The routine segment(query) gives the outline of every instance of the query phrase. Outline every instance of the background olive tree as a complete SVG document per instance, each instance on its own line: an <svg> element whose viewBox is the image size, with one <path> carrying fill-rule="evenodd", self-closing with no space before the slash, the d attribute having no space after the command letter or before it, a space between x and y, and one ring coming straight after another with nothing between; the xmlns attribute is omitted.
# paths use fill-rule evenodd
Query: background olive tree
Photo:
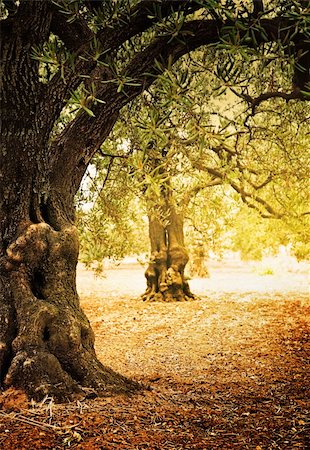
<svg viewBox="0 0 310 450"><path fill-rule="evenodd" d="M235 250L240 250L243 258L261 258L265 249L276 251L280 244L292 244L300 258L302 246L304 258L307 254L308 205L307 201L309 151L307 153L309 128L309 107L296 101L288 103L282 99L269 99L255 111L237 90L246 77L249 90L258 83L255 74L256 67L247 67L242 59L232 69L232 73L201 70L215 61L222 66L221 52L215 50L209 58L202 49L190 57L184 59L164 74L137 100L122 112L118 125L104 145L102 154L106 159L108 152L118 153L123 146L128 154L118 154L118 158L126 158L126 164L121 165L124 176L131 182L130 195L140 195L140 207L148 212L151 255L146 275L149 285L144 298L150 300L168 298L181 299L191 295L184 276L184 266L176 277L172 277L173 258L169 257L169 236L173 231L174 216L170 217L170 212L177 213L178 221L175 228L183 228L185 218L195 262L201 274L205 271L202 260L210 250L224 250L218 245L221 241ZM106 189L104 197L113 210L113 191ZM107 171L103 170L94 182L99 186L106 181ZM180 234L180 247L184 253L184 260L188 258L183 236ZM274 72L284 83L286 79L275 62ZM229 232L234 238L229 241L223 237ZM110 155L109 170L114 157ZM106 256L103 250L97 257ZM166 259L163 266L162 257L165 253ZM123 179L123 188L129 184ZM242 201L248 208L242 209ZM192 244L197 240L197 248ZM111 176L115 180L115 171Z"/></svg>

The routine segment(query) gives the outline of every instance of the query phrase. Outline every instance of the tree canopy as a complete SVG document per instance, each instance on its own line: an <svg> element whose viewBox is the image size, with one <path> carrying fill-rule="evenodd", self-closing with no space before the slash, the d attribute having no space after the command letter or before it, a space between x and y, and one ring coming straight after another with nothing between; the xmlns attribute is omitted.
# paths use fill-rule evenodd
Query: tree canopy
<svg viewBox="0 0 310 450"><path fill-rule="evenodd" d="M238 197L263 218L268 218L279 223L273 227L267 224L260 229L266 232L265 244L275 249L272 238L278 243L291 243L301 258L301 246L304 246L303 258L307 255L306 247L309 210L307 202L309 147L307 142L310 124L308 102L301 103L297 100L268 99L254 112L246 99L242 98L237 90L246 77L249 91L257 82L254 67L245 70L240 61L239 76L227 83L220 74L211 72L213 64L221 64L222 56L219 51L215 52L207 60L204 49L195 52L170 68L168 72L162 75L134 102L122 110L119 120L93 163L96 167L96 175L91 177L91 184L100 188L90 190L90 197L97 198L95 212L86 216L100 227L97 208L101 196L106 214L113 221L114 210L113 201L116 193L118 208L124 220L129 210L125 194L141 196L145 208L159 216L164 202L163 189L172 189L178 207L192 223L196 236L204 239L213 251L216 247L215 242L220 243L228 229L222 224L225 220L230 222L230 228L237 227L237 222L241 221L240 230L246 225L245 209L233 222L227 215L226 209L239 210ZM103 247L101 252L98 245L88 245L91 241L95 243L97 235L94 231L94 240L89 232L85 241L87 249L94 248L88 255L99 260L109 255ZM261 239L259 248L251 251L252 256L262 255L264 247ZM274 75L285 81L285 77L278 69L273 68ZM248 211L248 221L260 221ZM117 189L122 190L122 200L117 195ZM123 241L120 225L119 241ZM211 187L214 195L205 191ZM161 218L164 223L167 218L163 213ZM112 246L110 250L110 256L115 254ZM115 252L118 252L119 245L115 245ZM206 70L202 70L202 59Z"/></svg>

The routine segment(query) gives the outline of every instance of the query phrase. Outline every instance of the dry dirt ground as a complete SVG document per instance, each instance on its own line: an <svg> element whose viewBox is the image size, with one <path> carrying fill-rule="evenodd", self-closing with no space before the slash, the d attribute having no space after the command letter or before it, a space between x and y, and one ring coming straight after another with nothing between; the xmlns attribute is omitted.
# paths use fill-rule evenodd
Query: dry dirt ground
<svg viewBox="0 0 310 450"><path fill-rule="evenodd" d="M214 264L207 279L195 279L191 281L192 290L200 297L195 301L180 303L144 303L138 298L144 289L143 269L136 266L122 266L107 270L107 278L97 278L82 267L79 268L78 284L82 304L95 330L97 353L102 362L123 374L143 383L148 388L129 397L121 396L78 400L66 405L57 405L48 397L41 403L29 402L20 392L10 390L0 394L0 449L91 449L110 450L175 449L202 450L251 449L256 450L279 449L283 450L308 449L309 421L309 334L310 310L306 271L291 273L283 269L274 275L258 275L248 266L236 265L232 267Z"/></svg>

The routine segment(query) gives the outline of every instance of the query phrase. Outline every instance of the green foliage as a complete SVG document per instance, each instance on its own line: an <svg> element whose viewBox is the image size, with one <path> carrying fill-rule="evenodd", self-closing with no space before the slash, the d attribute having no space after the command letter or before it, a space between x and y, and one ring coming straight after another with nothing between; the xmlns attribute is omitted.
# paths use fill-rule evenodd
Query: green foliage
<svg viewBox="0 0 310 450"><path fill-rule="evenodd" d="M64 79L64 72L66 64L68 63L74 71L75 59L75 55L69 52L66 48L61 40L55 35L51 34L48 41L41 47L34 46L32 52L32 59L39 61L39 69L40 81L45 84L49 82L53 78L56 73L60 73L62 78Z"/></svg>
<svg viewBox="0 0 310 450"><path fill-rule="evenodd" d="M98 274L104 270L103 263L105 258L118 261L129 255L146 253L148 249L147 227L145 213L135 196L130 177L124 167L122 158L112 158L108 156L103 157L97 156L94 160L82 185L77 201L78 214L77 219L80 236L80 260L88 266L94 268ZM108 152L112 150L108 142L104 149ZM119 142L120 157L122 150Z"/></svg>
<svg viewBox="0 0 310 450"><path fill-rule="evenodd" d="M263 256L272 255L276 255L281 245L286 246L291 249L291 253L299 260L308 259L310 255L308 242L310 237L309 226L309 221L306 217L295 219L291 217L284 220L274 219L265 220L255 212L251 211L245 207L241 207L238 211L234 219L234 224L230 231L231 250L239 251L240 255L243 260L261 260Z"/></svg>
<svg viewBox="0 0 310 450"><path fill-rule="evenodd" d="M226 250L231 249L231 244L230 235L235 223L235 213L238 207L238 203L233 200L224 186L215 186L217 187L206 188L199 191L191 200L188 207L186 217L186 241L190 250L195 247L197 242L203 242L206 258L211 252L221 258Z"/></svg>
<svg viewBox="0 0 310 450"><path fill-rule="evenodd" d="M266 253L277 254L280 245L288 245L288 240L285 232L278 220L263 220L255 211L251 212L245 207L241 207L237 212L234 218L234 225L231 231L231 247L233 251L239 251L242 260L261 260Z"/></svg>
<svg viewBox="0 0 310 450"><path fill-rule="evenodd" d="M309 105L294 100L289 103L273 94L290 92L294 72L307 70L302 65L303 52L295 53L296 37L309 38L309 9L304 3L290 0L265 2L265 10L257 12L253 21L254 2L197 0L201 8L189 14L178 5L167 16L163 16L161 2L150 4L147 18L155 21L146 32L137 34L112 51L96 35L91 39L88 50L79 56L77 60L95 63L96 69L90 74L80 73L80 85L70 92L61 116L52 133L54 139L76 115L85 113L95 120L94 107L106 104L97 94L104 85L125 100L120 119L101 149L105 158L98 156L92 161L96 174L82 195L84 202L93 205L87 213L84 206L79 211L83 259L100 261L104 257L119 258L130 252L130 245L138 249L134 230L138 228L136 196L140 197L138 209L156 212L164 222L163 205L165 195L172 195L177 206L188 218L189 229L194 240L197 233L203 235L210 249L221 251L229 245L228 233L234 234L233 247L239 246L243 257L260 258L265 248L274 250L284 240L296 246L296 254L305 255L306 234L304 230L307 208L307 167L309 163ZM208 45L185 56L174 65L174 56L155 55L152 70L136 77L127 63L158 39L167 38L167 46L177 42L181 47L191 35L184 32L184 27L191 19L223 21L220 36ZM92 10L82 1L58 1L56 3L71 24L82 18L95 33L128 25L134 19L129 10L139 2L127 0L106 1ZM33 50L33 58L39 62L42 81L46 84L57 74L63 77L66 63L74 73L77 64L76 56L67 51L60 39L52 35L46 44ZM286 28L279 30L279 40L270 39L264 21L278 16L286 20ZM140 89L149 76L155 81L135 101L131 102L132 89ZM246 223L250 240L244 242L237 222ZM251 211L240 209L240 199L249 207ZM261 216L270 218L269 225L262 225ZM280 227L270 225L275 218ZM232 220L235 213L239 220ZM264 101L257 101L263 95Z"/></svg>
<svg viewBox="0 0 310 450"><path fill-rule="evenodd" d="M216 72L201 71L201 64L206 68L216 62L225 61L224 54L216 50L211 57L203 51L196 51L194 61L186 57L164 74L158 77L157 82L138 100L123 110L117 126L104 147L107 154L116 143L125 140L130 155L122 169L130 177L132 194L139 195L147 210L157 214L162 221L166 220L162 208L167 192L173 193L174 201L187 217L187 243L202 239L208 250L220 254L229 249L240 251L242 258L258 260L267 252L276 253L280 245L290 245L298 257L306 257L306 219L309 157L309 107L296 101L288 105L281 99L271 99L255 115L249 114L246 103L234 94L231 76L229 85L223 84L223 77ZM246 79L248 92L258 90L258 80L251 75L259 67L266 79L273 73L278 84L285 83L285 74L270 60L266 70L242 56L233 62L238 66L238 74L233 78L237 86L241 78ZM241 206L240 199L250 208Z"/></svg>
<svg viewBox="0 0 310 450"><path fill-rule="evenodd" d="M80 232L80 247L81 245L80 259L86 266L94 268L100 274L104 269L103 265L104 259L109 259L116 261L123 259L127 255L147 253L147 230L145 222L141 216L134 202L125 206L122 199L118 202L114 199L104 204L100 203L87 212L81 210L78 215L78 225Z"/></svg>
<svg viewBox="0 0 310 450"><path fill-rule="evenodd" d="M118 261L129 255L146 253L148 249L147 244L147 225L137 206L134 201L128 202L125 206L123 199L118 200L112 199L109 200L105 199L104 206L101 201L89 211L80 211L78 215L78 225L80 233L80 243L81 247L80 260L89 267L95 268L97 272L102 272L104 259L110 259L114 261Z"/></svg>

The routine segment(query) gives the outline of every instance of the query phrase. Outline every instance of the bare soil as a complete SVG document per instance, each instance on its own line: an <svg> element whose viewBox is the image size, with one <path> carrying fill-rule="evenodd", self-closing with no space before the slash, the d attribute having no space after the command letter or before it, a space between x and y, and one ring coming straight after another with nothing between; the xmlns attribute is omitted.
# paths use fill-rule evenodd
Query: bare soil
<svg viewBox="0 0 310 450"><path fill-rule="evenodd" d="M308 448L310 402L309 397L309 340L310 306L306 273L280 270L274 275L257 275L250 266L238 264L231 266L215 263L210 268L210 278L191 280L190 285L193 292L200 297L196 301L175 303L144 303L139 297L146 288L142 268L136 265L108 269L105 278L98 278L81 266L78 275L78 285L82 305L90 319L96 335L96 350L101 361L115 370L142 383L145 388L134 395L80 399L65 405L56 405L50 397L39 403L30 402L21 392L12 389L0 394L0 450L45 449L133 449L173 449L204 450L249 449L260 450L275 449L288 450Z"/></svg>

